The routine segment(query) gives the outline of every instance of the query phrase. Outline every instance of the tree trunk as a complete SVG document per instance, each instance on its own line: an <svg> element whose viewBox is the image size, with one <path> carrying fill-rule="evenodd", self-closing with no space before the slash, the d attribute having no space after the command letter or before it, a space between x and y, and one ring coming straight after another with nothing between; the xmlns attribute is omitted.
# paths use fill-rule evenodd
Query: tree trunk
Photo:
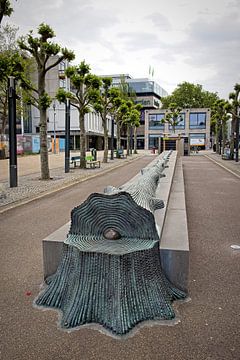
<svg viewBox="0 0 240 360"><path fill-rule="evenodd" d="M6 128L8 121L8 101L7 90L6 92L6 96L4 93L4 99L2 99L2 111L0 115L1 117L1 125L0 134L4 135L5 133Z"/></svg>
<svg viewBox="0 0 240 360"><path fill-rule="evenodd" d="M131 126L127 125L127 156L131 155L130 154L130 127Z"/></svg>
<svg viewBox="0 0 240 360"><path fill-rule="evenodd" d="M219 121L217 121L216 128L216 152L218 155L220 151L219 140L220 129L219 126Z"/></svg>
<svg viewBox="0 0 240 360"><path fill-rule="evenodd" d="M49 166L48 161L48 157L47 136L47 113L46 108L43 107L45 106L40 106L40 149L41 171L41 178L42 180L46 180L50 179ZM45 92L45 73L39 69L38 70L38 85L39 97L43 96Z"/></svg>
<svg viewBox="0 0 240 360"><path fill-rule="evenodd" d="M102 118L104 133L104 152L103 161L101 162L106 163L108 162L108 136L107 119L105 115L103 119Z"/></svg>
<svg viewBox="0 0 240 360"><path fill-rule="evenodd" d="M134 126L134 154L137 154L137 128L138 127Z"/></svg>
<svg viewBox="0 0 240 360"><path fill-rule="evenodd" d="M234 157L234 138L235 124L235 120L233 116L231 123L231 130L230 145L230 159L232 159L233 161Z"/></svg>
<svg viewBox="0 0 240 360"><path fill-rule="evenodd" d="M44 180L49 180L50 178L49 170L48 157L47 135L47 114L46 109L40 109L40 150L41 170L41 179Z"/></svg>
<svg viewBox="0 0 240 360"><path fill-rule="evenodd" d="M121 141L120 136L121 128L119 124L117 122L117 149L120 149L121 147Z"/></svg>
<svg viewBox="0 0 240 360"><path fill-rule="evenodd" d="M86 169L86 136L84 118L84 114L80 112L79 113L79 118L80 136L80 168L84 169L85 167Z"/></svg>
<svg viewBox="0 0 240 360"><path fill-rule="evenodd" d="M227 131L226 126L226 121L223 121L222 128L222 153L223 155L226 144Z"/></svg>
<svg viewBox="0 0 240 360"><path fill-rule="evenodd" d="M235 159L237 163L239 160L239 119L240 118L236 117L236 131L235 129L236 133L236 159Z"/></svg>

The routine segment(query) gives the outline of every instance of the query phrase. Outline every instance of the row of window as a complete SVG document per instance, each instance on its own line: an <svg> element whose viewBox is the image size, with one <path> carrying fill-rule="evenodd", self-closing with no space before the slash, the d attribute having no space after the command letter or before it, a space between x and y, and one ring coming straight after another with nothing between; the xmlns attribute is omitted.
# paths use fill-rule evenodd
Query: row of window
<svg viewBox="0 0 240 360"><path fill-rule="evenodd" d="M189 139L185 137L185 141L189 142L190 146L204 146L205 148L206 142L206 134L198 133L190 133L189 135ZM154 147L158 147L159 139L159 135L155 134L150 134L148 137L149 149L153 148ZM168 139L168 143L169 142L175 143L175 139ZM162 140L163 142L163 138L161 138Z"/></svg>
<svg viewBox="0 0 240 360"><path fill-rule="evenodd" d="M206 127L206 113L190 113L189 116L189 128L192 129L205 129ZM163 113L160 113L156 114L149 114L149 130L164 130L165 125L164 122L165 114ZM185 129L185 114L181 113L179 116L175 129ZM169 123L169 129L172 130L172 127Z"/></svg>

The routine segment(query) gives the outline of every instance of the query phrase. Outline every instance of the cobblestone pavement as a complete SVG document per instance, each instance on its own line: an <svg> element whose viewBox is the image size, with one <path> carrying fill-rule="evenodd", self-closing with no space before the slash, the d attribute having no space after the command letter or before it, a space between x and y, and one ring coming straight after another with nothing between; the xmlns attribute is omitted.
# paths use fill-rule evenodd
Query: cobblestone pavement
<svg viewBox="0 0 240 360"><path fill-rule="evenodd" d="M18 174L18 186L10 189L8 177L8 160L1 160L0 163L0 213L12 207L35 198L61 189L109 171L114 168L118 167L135 160L147 154L151 155L150 151L139 151L138 154L134 154L124 159L119 159L109 160L108 163L101 163L101 168L89 169L71 168L69 173L64 173L64 153L57 155L51 154L49 157L49 163L51 180L47 181L40 180L40 174L39 170L40 166L40 162L39 155L27 156L18 159ZM98 155L98 159L102 161L103 153L99 151Z"/></svg>

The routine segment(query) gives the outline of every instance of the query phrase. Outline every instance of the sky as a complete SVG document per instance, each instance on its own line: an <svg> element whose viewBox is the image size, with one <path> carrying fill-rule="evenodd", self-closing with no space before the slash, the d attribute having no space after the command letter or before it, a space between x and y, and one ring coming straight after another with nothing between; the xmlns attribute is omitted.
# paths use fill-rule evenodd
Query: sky
<svg viewBox="0 0 240 360"><path fill-rule="evenodd" d="M215 92L222 98L227 99L235 84L240 82L240 0L132 0L27 0L13 0L14 14L9 18L5 18L4 22L12 23L19 27L19 35L27 34L31 30L36 31L39 24L43 22L51 26L57 35L54 41L74 51L76 56L74 63L79 64L83 59L90 65L92 73L97 75L116 74L129 74L135 78L151 78L159 83L169 94L181 83L185 81L196 84L201 84L204 90ZM149 66L155 73L149 75Z"/></svg>

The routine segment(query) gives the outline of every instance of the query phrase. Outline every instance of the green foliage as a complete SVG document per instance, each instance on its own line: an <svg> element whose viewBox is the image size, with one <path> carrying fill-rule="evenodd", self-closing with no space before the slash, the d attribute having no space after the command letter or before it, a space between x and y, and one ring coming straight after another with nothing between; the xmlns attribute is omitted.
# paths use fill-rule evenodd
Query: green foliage
<svg viewBox="0 0 240 360"><path fill-rule="evenodd" d="M73 60L74 56L73 52L64 48L63 48L61 53L61 48L58 44L48 41L56 36L52 28L48 24L41 23L38 28L37 36L33 36L33 31L30 31L28 35L19 39L18 44L21 50L33 57L36 63L38 75L38 82L36 86L28 82L25 86L25 90L28 91L27 97L29 102L36 106L40 111L40 118L41 164L41 178L45 180L49 179L48 153L47 144L47 116L46 109L50 106L51 100L45 89L45 78L48 71L56 66L64 60Z"/></svg>
<svg viewBox="0 0 240 360"><path fill-rule="evenodd" d="M12 9L11 4L9 0L0 0L0 25L3 18L3 16L10 16L12 14L13 10L13 7Z"/></svg>
<svg viewBox="0 0 240 360"><path fill-rule="evenodd" d="M59 88L57 94L56 93L56 98L60 103L64 103L67 99L74 99L74 97L72 93L70 92L65 91L63 88Z"/></svg>
<svg viewBox="0 0 240 360"><path fill-rule="evenodd" d="M16 80L21 79L23 71L24 71L24 61L22 57L16 52L5 51L0 53L0 79L1 83L2 81L6 82L9 75L10 76L15 76Z"/></svg>
<svg viewBox="0 0 240 360"><path fill-rule="evenodd" d="M22 50L27 51L30 55L34 57L38 65L38 69L46 72L57 65L63 60L67 60L72 61L75 57L73 51L69 50L65 48L61 48L58 44L48 41L56 36L53 30L49 25L43 23L38 26L38 36L34 37L32 29L27 36L20 38L18 42L19 46ZM58 59L50 66L47 64L48 58L58 55Z"/></svg>
<svg viewBox="0 0 240 360"><path fill-rule="evenodd" d="M235 118L236 118L240 119L240 115L238 111L240 106L240 97L239 99L240 91L240 84L236 83L234 87L234 92L231 92L229 95L229 99L230 101L225 104L225 110Z"/></svg>
<svg viewBox="0 0 240 360"><path fill-rule="evenodd" d="M211 111L211 130L213 134L214 132L216 139L216 150L219 154L221 149L220 145L222 142L222 146L224 150L226 142L227 136L227 122L230 118L228 114L227 108L229 104L228 101L222 99L218 99L213 105Z"/></svg>
<svg viewBox="0 0 240 360"><path fill-rule="evenodd" d="M19 54L18 49L16 43L16 38L17 28L9 25L6 25L0 29L0 133L4 133L7 125L8 117L8 77L13 76L16 80L16 90L18 94L20 91L20 87L26 77L27 71L26 69L27 63L26 59ZM17 101L17 116L20 111L20 105Z"/></svg>
<svg viewBox="0 0 240 360"><path fill-rule="evenodd" d="M179 123L182 119L180 113L182 110L182 108L175 103L170 103L166 113L165 117L162 121L163 123L167 122L168 123L172 126L173 132L175 132L175 128Z"/></svg>
<svg viewBox="0 0 240 360"><path fill-rule="evenodd" d="M40 96L39 97L39 108L42 109L46 110L50 105L52 101L51 97L45 92L45 93Z"/></svg>
<svg viewBox="0 0 240 360"><path fill-rule="evenodd" d="M55 37L55 34L52 28L48 25L44 23L41 23L38 28L38 34L41 35L41 39L44 43L45 42L49 39Z"/></svg>
<svg viewBox="0 0 240 360"><path fill-rule="evenodd" d="M217 93L213 93L203 90L202 85L197 84L197 85L186 82L182 82L184 83L179 84L172 94L168 96L161 99L163 109L167 109L171 103L176 103L179 107L184 108L204 108L211 107L216 100L219 99Z"/></svg>

